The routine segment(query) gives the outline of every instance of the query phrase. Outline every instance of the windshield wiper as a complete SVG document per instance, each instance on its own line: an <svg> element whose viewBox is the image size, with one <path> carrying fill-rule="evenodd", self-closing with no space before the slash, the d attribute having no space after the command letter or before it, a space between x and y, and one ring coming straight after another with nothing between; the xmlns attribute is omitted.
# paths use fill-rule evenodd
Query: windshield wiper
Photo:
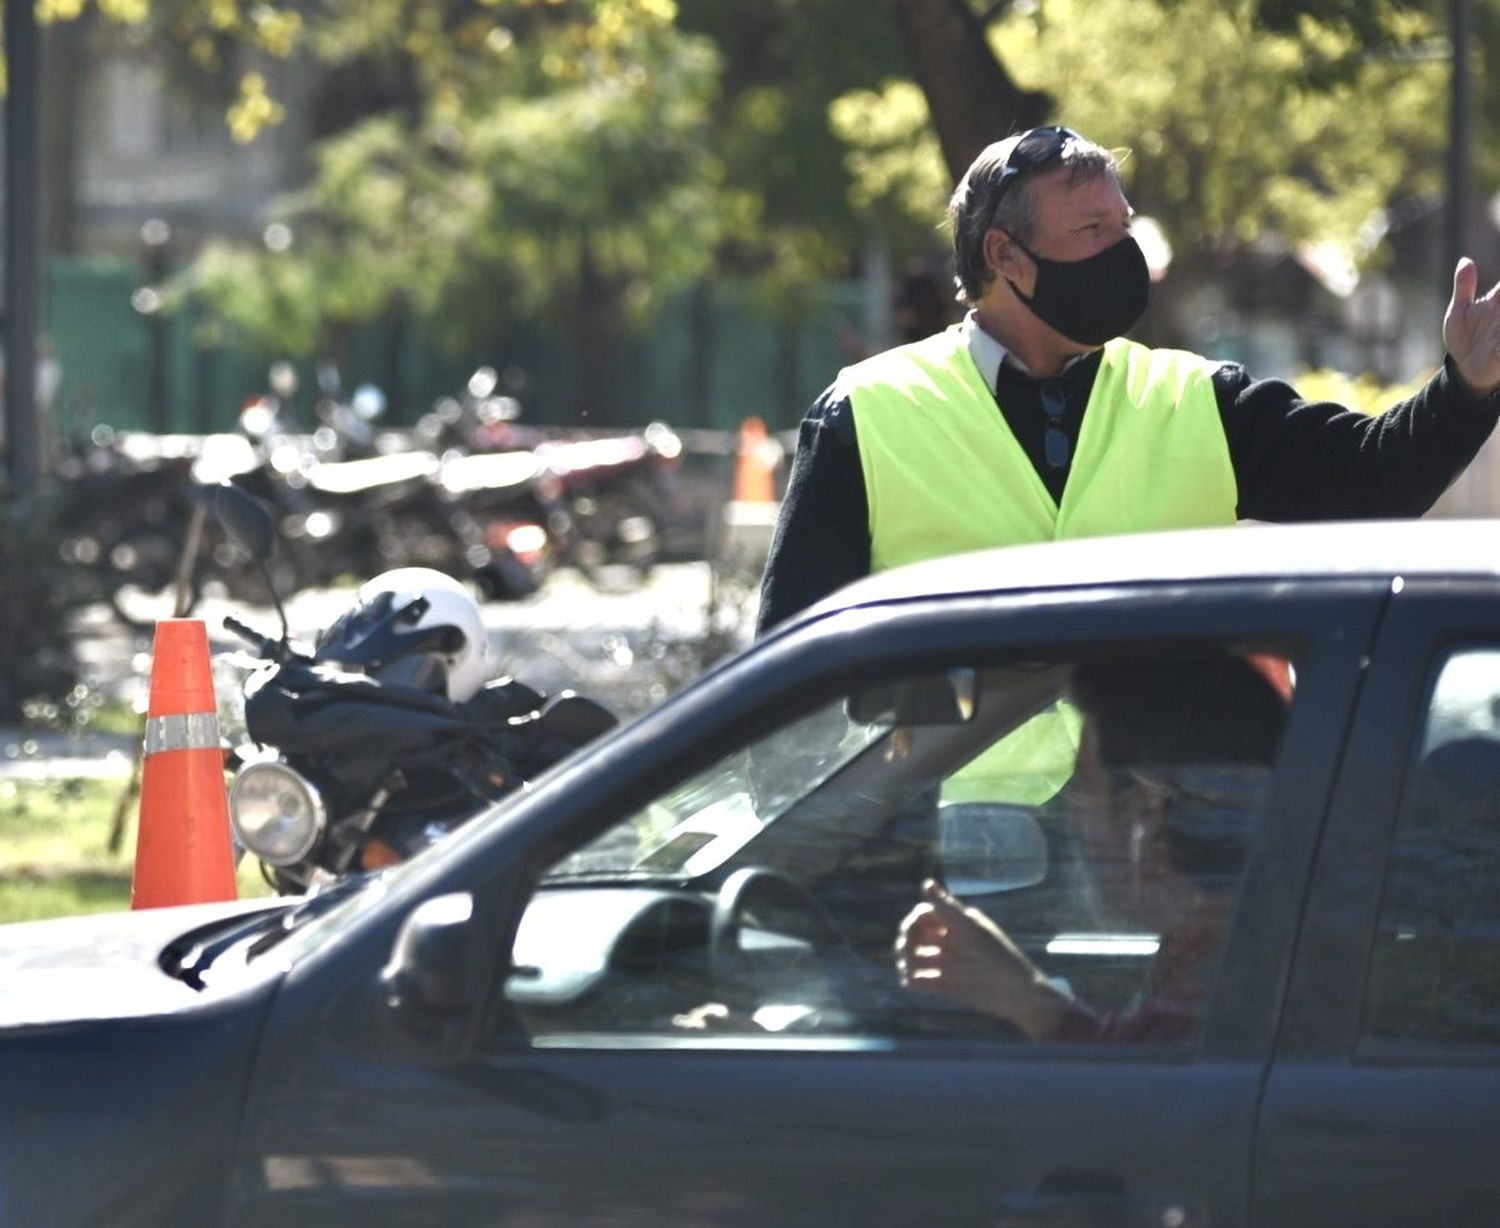
<svg viewBox="0 0 1500 1228"><path fill-rule="evenodd" d="M211 927L212 938L199 938L192 935L176 940L162 953L161 965L166 973L199 990L206 988L203 975L225 952L257 934L261 935L246 952L247 961L276 945L306 919L320 915L367 883L370 876L351 876L294 905L289 901L281 908L271 908L247 918L233 918L221 932ZM204 934L203 929L193 935Z"/></svg>
<svg viewBox="0 0 1500 1228"><path fill-rule="evenodd" d="M199 990L206 988L201 975L227 950L254 934L281 923L287 914L284 909L270 909L247 918L232 919L224 929L211 938L191 940L177 939L164 950L160 963L166 973Z"/></svg>
<svg viewBox="0 0 1500 1228"><path fill-rule="evenodd" d="M280 925L266 933L249 948L246 954L247 960L254 959L280 942L305 921L324 914L334 905L363 889L376 875L365 874L343 877L289 910L279 914Z"/></svg>

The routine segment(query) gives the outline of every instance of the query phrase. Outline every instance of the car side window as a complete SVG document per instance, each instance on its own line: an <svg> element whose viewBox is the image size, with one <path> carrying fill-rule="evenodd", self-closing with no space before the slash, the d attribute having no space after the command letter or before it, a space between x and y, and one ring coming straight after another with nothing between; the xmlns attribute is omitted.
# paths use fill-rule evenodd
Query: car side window
<svg viewBox="0 0 1500 1228"><path fill-rule="evenodd" d="M1002 664L964 663L862 683L721 754L559 862L543 878L520 924L506 997L535 1042L553 1047L820 1038L839 1044L888 1044L893 1038L991 1038L1018 1043L1191 1045L1209 1002L1260 808L1270 785L1295 686L1289 655L1240 645Z"/></svg>
<svg viewBox="0 0 1500 1228"><path fill-rule="evenodd" d="M1477 647L1453 651L1439 667L1403 790L1383 889L1366 994L1362 1033L1374 1039L1500 1048L1500 649Z"/></svg>

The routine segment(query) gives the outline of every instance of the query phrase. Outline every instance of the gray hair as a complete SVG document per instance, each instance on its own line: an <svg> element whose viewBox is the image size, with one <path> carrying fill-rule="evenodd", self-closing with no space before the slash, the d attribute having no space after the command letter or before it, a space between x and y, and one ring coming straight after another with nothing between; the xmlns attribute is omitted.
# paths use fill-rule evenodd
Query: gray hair
<svg viewBox="0 0 1500 1228"><path fill-rule="evenodd" d="M994 276L986 261L983 248L985 235L989 229L1003 229L1024 243L1030 243L1036 228L1036 212L1027 174L1018 175L1003 196L999 195L1003 172L1014 147L1026 134L1020 133L989 144L971 164L949 200L948 219L952 233L958 301L971 305L977 302ZM1067 170L1069 185L1110 175L1119 178L1119 164L1112 152L1079 136L1066 141L1058 164Z"/></svg>

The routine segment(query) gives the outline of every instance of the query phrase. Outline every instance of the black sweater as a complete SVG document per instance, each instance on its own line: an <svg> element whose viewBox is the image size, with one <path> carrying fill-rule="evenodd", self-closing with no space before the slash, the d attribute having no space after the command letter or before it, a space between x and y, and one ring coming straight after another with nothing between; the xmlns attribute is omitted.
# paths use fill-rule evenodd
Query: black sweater
<svg viewBox="0 0 1500 1228"><path fill-rule="evenodd" d="M1328 402L1306 402L1283 380L1251 380L1239 364L1222 364L1212 381L1237 485L1239 518L1275 522L1419 516L1430 508L1477 453L1500 417L1500 397L1473 398L1449 362L1417 393L1376 418ZM816 399L804 420L762 586L759 626L760 633L870 571L870 544L867 501L851 405L834 384ZM1094 351L1051 381L1036 381L1007 362L1000 367L997 395L1005 420L1056 501L1060 501L1068 470L1048 468L1043 453L1042 383L1059 384L1065 394L1064 430L1075 443L1103 351Z"/></svg>

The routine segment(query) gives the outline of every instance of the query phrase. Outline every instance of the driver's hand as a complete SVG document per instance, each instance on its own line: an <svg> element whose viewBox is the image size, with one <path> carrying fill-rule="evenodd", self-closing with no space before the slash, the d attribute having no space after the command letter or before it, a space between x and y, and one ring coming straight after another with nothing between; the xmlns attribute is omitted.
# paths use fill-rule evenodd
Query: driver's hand
<svg viewBox="0 0 1500 1228"><path fill-rule="evenodd" d="M974 1010L1010 1021L1035 1040L1053 1034L1070 1004L1069 999L1041 973L998 925L980 911L964 904L933 879L923 884L923 900L902 920L895 945L896 969L903 985L916 991L940 993Z"/></svg>

